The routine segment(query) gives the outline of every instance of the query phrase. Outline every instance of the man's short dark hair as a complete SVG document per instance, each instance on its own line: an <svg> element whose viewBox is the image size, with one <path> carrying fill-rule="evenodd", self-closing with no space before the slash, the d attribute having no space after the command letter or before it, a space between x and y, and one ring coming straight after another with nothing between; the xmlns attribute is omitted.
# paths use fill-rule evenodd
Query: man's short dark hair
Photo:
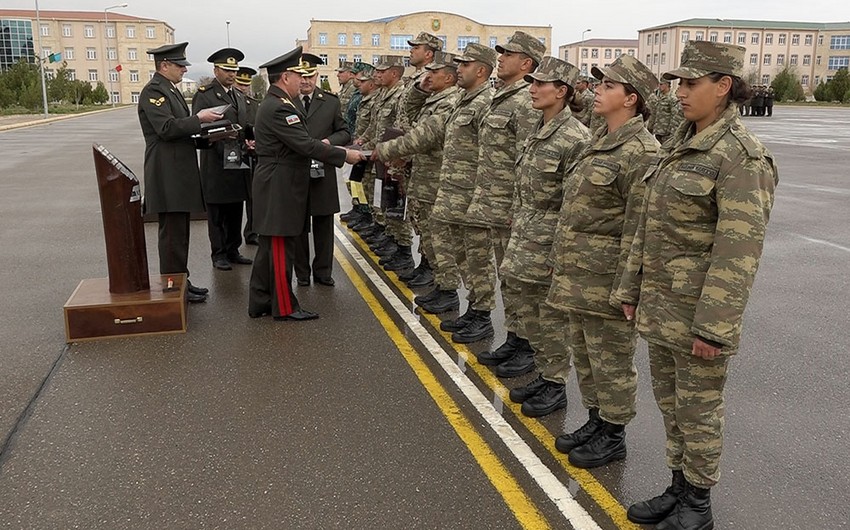
<svg viewBox="0 0 850 530"><path fill-rule="evenodd" d="M273 84L277 83L282 76L284 72L276 72L278 73L268 74L268 80L270 85Z"/></svg>

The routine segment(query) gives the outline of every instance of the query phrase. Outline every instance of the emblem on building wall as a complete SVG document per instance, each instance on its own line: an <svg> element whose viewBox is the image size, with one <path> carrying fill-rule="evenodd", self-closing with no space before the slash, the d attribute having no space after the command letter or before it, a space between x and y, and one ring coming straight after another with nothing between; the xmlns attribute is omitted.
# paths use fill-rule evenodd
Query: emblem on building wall
<svg viewBox="0 0 850 530"><path fill-rule="evenodd" d="M440 30L441 26L441 23L440 19L432 19L432 23L431 24L432 30L436 31Z"/></svg>

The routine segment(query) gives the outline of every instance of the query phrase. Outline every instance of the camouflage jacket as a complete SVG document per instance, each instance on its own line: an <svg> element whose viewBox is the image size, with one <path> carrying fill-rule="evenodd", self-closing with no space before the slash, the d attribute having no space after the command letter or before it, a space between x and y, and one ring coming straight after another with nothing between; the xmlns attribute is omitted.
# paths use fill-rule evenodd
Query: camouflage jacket
<svg viewBox="0 0 850 530"><path fill-rule="evenodd" d="M371 148L366 146L373 139L369 135L372 131L372 111L376 101L376 92L373 92L366 96L363 96L357 111L356 127L354 135L354 139L361 139L365 140L364 145L364 149Z"/></svg>
<svg viewBox="0 0 850 530"><path fill-rule="evenodd" d="M428 95L428 94L419 89L418 84L424 75L426 71L424 69L414 73L412 77L406 80L403 91L398 101L398 113L396 121L396 126L406 131L413 127L419 114L420 109Z"/></svg>
<svg viewBox="0 0 850 530"><path fill-rule="evenodd" d="M349 131L352 135L352 139L356 138L355 134L357 121L358 110L363 97L359 90L355 90L349 101L347 109L344 110L345 116Z"/></svg>
<svg viewBox="0 0 850 530"><path fill-rule="evenodd" d="M654 119L652 133L661 136L667 136L673 134L685 119L679 101L671 91L666 94L659 96L653 113Z"/></svg>
<svg viewBox="0 0 850 530"><path fill-rule="evenodd" d="M400 82L391 88L383 87L379 95L378 99L373 108L374 134L373 138L376 142L380 140L386 130L396 126L396 122L399 115L399 102L404 90L404 85Z"/></svg>
<svg viewBox="0 0 850 530"><path fill-rule="evenodd" d="M716 122L696 135L690 121L682 125L665 145L659 165L650 169L647 193L640 222L616 299L634 305L638 300L637 329L647 341L666 345L679 351L690 352L695 335L719 343L724 354L735 353L739 345L745 309L758 266L779 173L771 154L741 123L735 105L730 105Z"/></svg>
<svg viewBox="0 0 850 530"><path fill-rule="evenodd" d="M413 155L411 176L407 188L408 197L427 203L434 204L439 186L439 177L443 159L443 140L447 117L453 111L462 92L455 86L429 96L416 119L417 125L399 138L377 144L375 149L383 160L404 158Z"/></svg>
<svg viewBox="0 0 850 530"><path fill-rule="evenodd" d="M598 131L600 127L607 126L605 118L601 115L597 113L591 111L590 116L590 124L588 127L592 135Z"/></svg>
<svg viewBox="0 0 850 530"><path fill-rule="evenodd" d="M573 112L573 116L580 122L587 127L589 126L594 105L594 95L593 90L588 88L584 90L581 94L576 94L574 99L575 103L581 106L581 110L579 111Z"/></svg>
<svg viewBox="0 0 850 530"><path fill-rule="evenodd" d="M343 118L346 118L347 110L352 97L357 92L358 92L353 80L349 80L349 81L342 85L340 88L338 95L340 102L341 107L343 114Z"/></svg>
<svg viewBox="0 0 850 530"><path fill-rule="evenodd" d="M574 311L609 318L624 318L619 301L613 300L612 295L619 286L642 209L645 186L643 178L657 157L659 149L658 142L644 127L644 119L637 115L609 135L604 127L598 130L577 162L565 179L564 198L556 231L551 260L554 273L548 299L549 304L564 311Z"/></svg>
<svg viewBox="0 0 850 530"><path fill-rule="evenodd" d="M500 272L505 275L527 283L550 284L550 266L546 262L551 250L563 194L563 181L566 169L574 163L582 151L587 140L587 129L574 118L569 109L565 109L546 124L539 118L537 127L527 139L516 166L517 188L511 235Z"/></svg>
<svg viewBox="0 0 850 530"><path fill-rule="evenodd" d="M654 125L656 118L656 110L659 98L659 94L657 90L652 92L645 103L647 108L650 112L649 118L646 122L646 127L649 132L653 132Z"/></svg>
<svg viewBox="0 0 850 530"><path fill-rule="evenodd" d="M479 133L479 144L477 176L471 201L467 214L467 223L482 226L509 226L511 222L511 212L516 180L515 165L519 154L525 141L537 125L542 116L541 112L532 108L528 82L520 80L496 91L484 120L484 124Z"/></svg>
<svg viewBox="0 0 850 530"><path fill-rule="evenodd" d="M466 215L471 200L476 181L479 149L479 134L493 95L493 88L486 82L474 89L462 92L457 105L448 118L444 133L443 150L443 161L440 172L440 182L432 215L438 221L460 224L467 224Z"/></svg>

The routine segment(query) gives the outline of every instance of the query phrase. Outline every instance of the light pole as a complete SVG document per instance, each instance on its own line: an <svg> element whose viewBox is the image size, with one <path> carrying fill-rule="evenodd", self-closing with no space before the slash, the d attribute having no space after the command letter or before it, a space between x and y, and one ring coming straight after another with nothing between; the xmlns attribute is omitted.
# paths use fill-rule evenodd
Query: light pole
<svg viewBox="0 0 850 530"><path fill-rule="evenodd" d="M35 0L36 15L39 52L38 56L40 69L41 69L42 91L44 111L45 118L48 118L48 108L46 84L46 74L42 56L43 54L43 50L41 42L40 14L38 4L38 0Z"/></svg>
<svg viewBox="0 0 850 530"><path fill-rule="evenodd" d="M105 21L104 26L104 30L106 46L107 72L109 88L109 97L112 107L115 107L115 102L112 89L111 62L109 55L108 16L108 11L114 9L125 8L129 5L126 3L109 6L104 9ZM117 43L117 36L116 41Z"/></svg>
<svg viewBox="0 0 850 530"><path fill-rule="evenodd" d="M587 29L581 32L581 41L579 46L577 50L577 64L576 62L577 68L578 66L581 71L580 55L580 51L583 46L585 39L585 34L592 31L592 29Z"/></svg>
<svg viewBox="0 0 850 530"><path fill-rule="evenodd" d="M228 49L230 46L230 42L229 27L231 22L230 20L226 20L226 27L227 45Z"/></svg>

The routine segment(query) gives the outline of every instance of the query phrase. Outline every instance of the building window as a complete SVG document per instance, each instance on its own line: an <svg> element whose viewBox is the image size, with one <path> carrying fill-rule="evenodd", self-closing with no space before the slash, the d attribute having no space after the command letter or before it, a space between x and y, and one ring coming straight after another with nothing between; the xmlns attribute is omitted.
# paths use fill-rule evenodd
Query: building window
<svg viewBox="0 0 850 530"><path fill-rule="evenodd" d="M828 59L828 70L838 70L842 68L846 68L850 67L850 57L846 56L830 56Z"/></svg>
<svg viewBox="0 0 850 530"><path fill-rule="evenodd" d="M152 54L147 54L147 60L152 62L154 59Z"/></svg>
<svg viewBox="0 0 850 530"><path fill-rule="evenodd" d="M113 91L112 94L112 102L115 103L120 103L120 93L116 91Z"/></svg>
<svg viewBox="0 0 850 530"><path fill-rule="evenodd" d="M360 54L354 54L353 56L353 60L355 63L359 63L362 62L362 55Z"/></svg>
<svg viewBox="0 0 850 530"><path fill-rule="evenodd" d="M45 24L40 25L40 30L41 36L49 36L50 32L49 31L49 25Z"/></svg>
<svg viewBox="0 0 850 530"><path fill-rule="evenodd" d="M667 44L667 31L663 32L661 36L662 42L662 44Z"/></svg>
<svg viewBox="0 0 850 530"><path fill-rule="evenodd" d="M712 42L717 42L718 40L718 32L710 32L709 37L709 41Z"/></svg>
<svg viewBox="0 0 850 530"><path fill-rule="evenodd" d="M634 49L629 49L627 53L629 54L627 55L634 57L636 52L636 50Z"/></svg>
<svg viewBox="0 0 850 530"><path fill-rule="evenodd" d="M830 49L850 49L850 35L835 35L831 37L830 45Z"/></svg>
<svg viewBox="0 0 850 530"><path fill-rule="evenodd" d="M690 35L689 31L682 31L681 36L682 34L682 42L686 43L687 42L690 40Z"/></svg>
<svg viewBox="0 0 850 530"><path fill-rule="evenodd" d="M696 34L695 39L696 41L700 41L704 40L704 32L702 31L697 31Z"/></svg>
<svg viewBox="0 0 850 530"><path fill-rule="evenodd" d="M109 25L105 27L105 33L107 38L110 39L115 38L115 28L113 25Z"/></svg>
<svg viewBox="0 0 850 530"><path fill-rule="evenodd" d="M319 84L320 86L329 80L327 75L321 75L319 78Z"/></svg>
<svg viewBox="0 0 850 530"><path fill-rule="evenodd" d="M448 45L447 42L447 36L445 35L440 35L437 37L441 40L442 44L442 49L445 50L446 50Z"/></svg>
<svg viewBox="0 0 850 530"><path fill-rule="evenodd" d="M661 65L665 65L666 63L666 53L662 52L661 54L660 63Z"/></svg>
<svg viewBox="0 0 850 530"><path fill-rule="evenodd" d="M811 55L804 55L803 60L803 65L807 66L811 64ZM792 56L795 60L797 56ZM796 64L796 60L795 61L795 65Z"/></svg>
<svg viewBox="0 0 850 530"><path fill-rule="evenodd" d="M588 59L588 49L584 48L582 48L581 51L581 57L586 59L587 57Z"/></svg>
<svg viewBox="0 0 850 530"><path fill-rule="evenodd" d="M136 48L130 48L126 51L128 51L128 60L132 61L136 61L138 57L138 53Z"/></svg>
<svg viewBox="0 0 850 530"><path fill-rule="evenodd" d="M807 46L811 46L813 41L813 38L811 34L807 34L806 36L805 34L805 45Z"/></svg>
<svg viewBox="0 0 850 530"><path fill-rule="evenodd" d="M126 26L126 36L129 38L135 38L135 26Z"/></svg>
<svg viewBox="0 0 850 530"><path fill-rule="evenodd" d="M107 56L109 60L117 60L117 52L115 48L107 48Z"/></svg>
<svg viewBox="0 0 850 530"><path fill-rule="evenodd" d="M84 34L86 38L93 38L94 36L94 26L90 25L86 25L84 28Z"/></svg>
<svg viewBox="0 0 850 530"><path fill-rule="evenodd" d="M380 46L380 34L372 34L372 46L376 47Z"/></svg>
<svg viewBox="0 0 850 530"><path fill-rule="evenodd" d="M72 81L75 80L76 80L76 73L74 69L68 69L67 71L68 79Z"/></svg>
<svg viewBox="0 0 850 530"><path fill-rule="evenodd" d="M773 34L771 33L766 33L765 36L765 45L772 45L773 38Z"/></svg>
<svg viewBox="0 0 850 530"><path fill-rule="evenodd" d="M761 84L765 85L769 85L770 83L770 75L768 74L764 74L762 77L762 82Z"/></svg>
<svg viewBox="0 0 850 530"><path fill-rule="evenodd" d="M327 65L328 63L328 55L326 54L320 54L319 56L322 61L322 64Z"/></svg>
<svg viewBox="0 0 850 530"><path fill-rule="evenodd" d="M156 34L155 27L153 26L146 26L146 38L151 39L152 39L156 38Z"/></svg>
<svg viewBox="0 0 850 530"><path fill-rule="evenodd" d="M65 48L64 52L64 56L65 60L74 60L74 49L75 48L71 47L69 48Z"/></svg>
<svg viewBox="0 0 850 530"><path fill-rule="evenodd" d="M338 33L338 45L341 46L346 46L347 44L347 34L345 33Z"/></svg>
<svg viewBox="0 0 850 530"><path fill-rule="evenodd" d="M119 73L113 70L109 72L109 78L111 82L118 82L119 80Z"/></svg>
<svg viewBox="0 0 850 530"><path fill-rule="evenodd" d="M362 37L360 33L354 33L353 35L352 42L353 40L353 45L357 46L361 46Z"/></svg>
<svg viewBox="0 0 850 530"><path fill-rule="evenodd" d="M327 34L325 33L319 33L319 37L318 35L319 41L319 45L327 45Z"/></svg>
<svg viewBox="0 0 850 530"><path fill-rule="evenodd" d="M62 27L62 31L63 37L71 37L72 35L72 26L69 24L63 24Z"/></svg>
<svg viewBox="0 0 850 530"><path fill-rule="evenodd" d="M405 67L409 67L410 65L410 60L409 56L404 56L403 59L403 63Z"/></svg>
<svg viewBox="0 0 850 530"><path fill-rule="evenodd" d="M347 62L347 54L340 54L339 57L339 63L340 65L345 62Z"/></svg>
<svg viewBox="0 0 850 530"><path fill-rule="evenodd" d="M538 37L538 39L541 43L545 45L546 43L546 38L544 37Z"/></svg>
<svg viewBox="0 0 850 530"><path fill-rule="evenodd" d="M798 63L798 55L794 54L793 53L790 57L790 66L796 66Z"/></svg>
<svg viewBox="0 0 850 530"><path fill-rule="evenodd" d="M792 45L795 46L799 45L800 41L800 35L798 34L792 34Z"/></svg>
<svg viewBox="0 0 850 530"><path fill-rule="evenodd" d="M809 75L803 75L801 78L801 84L804 86L808 86L809 84L809 79L810 79Z"/></svg>
<svg viewBox="0 0 850 530"><path fill-rule="evenodd" d="M647 34L647 40L646 44L648 45L652 45L652 34Z"/></svg>
<svg viewBox="0 0 850 530"><path fill-rule="evenodd" d="M498 42L497 37L492 36L490 37L489 38L489 46L494 49Z"/></svg>
<svg viewBox="0 0 850 530"><path fill-rule="evenodd" d="M824 40L824 35L819 35L818 38L818 46L823 46Z"/></svg>
<svg viewBox="0 0 850 530"><path fill-rule="evenodd" d="M479 43L479 37L475 36L459 36L458 39L457 49L460 51L464 51L468 43Z"/></svg>
<svg viewBox="0 0 850 530"><path fill-rule="evenodd" d="M593 48L592 50L591 48L591 57L594 58L598 58L599 56L599 51L597 48Z"/></svg>
<svg viewBox="0 0 850 530"><path fill-rule="evenodd" d="M656 65L658 64L659 58L658 54L654 54L653 57L653 64Z"/></svg>
<svg viewBox="0 0 850 530"><path fill-rule="evenodd" d="M622 54L622 53L621 49L616 49L615 48L614 53L615 58L619 58Z"/></svg>
<svg viewBox="0 0 850 530"><path fill-rule="evenodd" d="M660 35L659 33L655 33L654 38L654 44L658 45L660 41Z"/></svg>
<svg viewBox="0 0 850 530"><path fill-rule="evenodd" d="M746 43L746 38L747 34L744 32L739 32L738 34L738 38L737 43L740 45L745 45Z"/></svg>
<svg viewBox="0 0 850 530"><path fill-rule="evenodd" d="M88 47L87 49L86 47L86 59L89 60L96 60L97 56L96 49L92 47Z"/></svg>
<svg viewBox="0 0 850 530"><path fill-rule="evenodd" d="M98 74L97 70L88 70L88 75L89 81L93 82L98 80Z"/></svg>
<svg viewBox="0 0 850 530"><path fill-rule="evenodd" d="M777 66L784 66L785 62L785 55L783 54L778 54L777 57Z"/></svg>
<svg viewBox="0 0 850 530"><path fill-rule="evenodd" d="M750 64L753 65L757 65L758 61L758 55L756 54L751 54L750 57Z"/></svg>
<svg viewBox="0 0 850 530"><path fill-rule="evenodd" d="M723 42L726 43L731 43L732 41L732 33L730 32L725 32L724 35Z"/></svg>
<svg viewBox="0 0 850 530"><path fill-rule="evenodd" d="M816 65L820 66L822 63L822 58L821 56L817 56L816 59ZM805 55L804 57L804 64L805 62Z"/></svg>
<svg viewBox="0 0 850 530"><path fill-rule="evenodd" d="M612 57L612 51L610 48L606 48L608 49L605 49L604 54L605 59L611 59Z"/></svg>
<svg viewBox="0 0 850 530"><path fill-rule="evenodd" d="M379 63L380 59L380 55L373 55L372 58L372 64L373 66L377 66Z"/></svg>
<svg viewBox="0 0 850 530"><path fill-rule="evenodd" d="M133 71L131 70L129 74L129 81L133 83L138 83L140 80L138 71Z"/></svg>
<svg viewBox="0 0 850 530"><path fill-rule="evenodd" d="M149 71L148 73L149 75L148 80L153 79L155 72L156 71Z"/></svg>
<svg viewBox="0 0 850 530"><path fill-rule="evenodd" d="M651 65L651 54L647 54L646 57L645 64L647 65Z"/></svg>
<svg viewBox="0 0 850 530"><path fill-rule="evenodd" d="M46 69L44 70L46 78L49 80L53 80L55 77L55 71L51 69Z"/></svg>
<svg viewBox="0 0 850 530"><path fill-rule="evenodd" d="M765 54L763 58L763 63L765 66L769 66L771 63L771 54Z"/></svg>
<svg viewBox="0 0 850 530"><path fill-rule="evenodd" d="M390 37L390 50L409 50L410 48L408 41L413 39L413 35L406 35L392 34Z"/></svg>
<svg viewBox="0 0 850 530"><path fill-rule="evenodd" d="M759 43L759 34L757 33L753 33L751 36L751 44L753 44L754 45Z"/></svg>
<svg viewBox="0 0 850 530"><path fill-rule="evenodd" d="M140 94L139 92L131 92L131 102L134 104L139 104Z"/></svg>

